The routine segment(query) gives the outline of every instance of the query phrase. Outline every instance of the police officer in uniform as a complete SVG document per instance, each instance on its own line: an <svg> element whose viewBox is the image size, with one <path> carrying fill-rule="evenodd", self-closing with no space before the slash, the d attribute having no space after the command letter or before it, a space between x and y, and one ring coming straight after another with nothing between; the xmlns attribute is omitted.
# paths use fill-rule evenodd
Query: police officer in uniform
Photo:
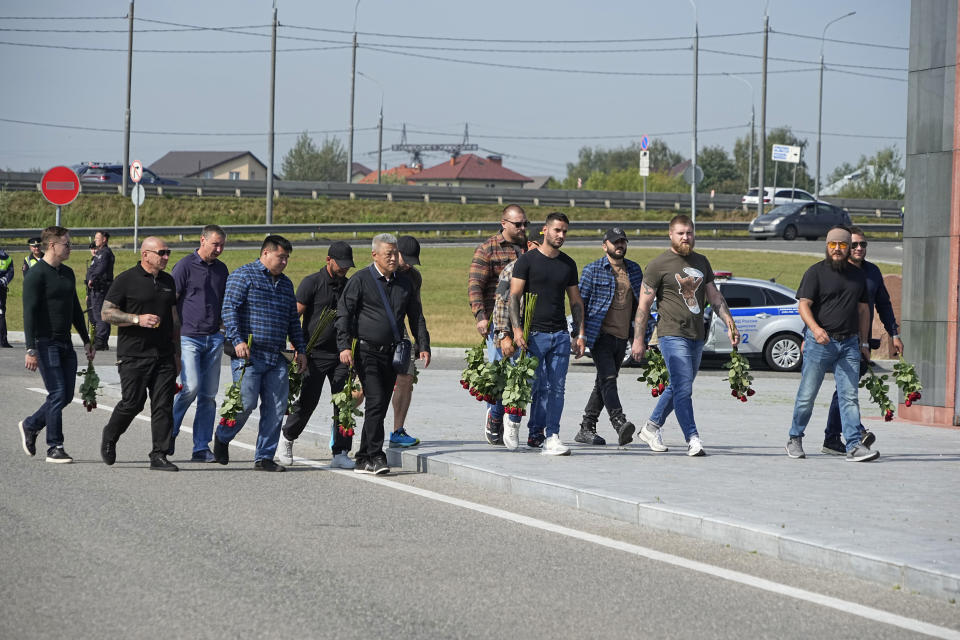
<svg viewBox="0 0 960 640"><path fill-rule="evenodd" d="M40 237L33 237L28 240L28 246L31 253L25 257L22 266L22 273L26 274L27 270L39 262L43 258L44 253L41 248L42 246Z"/></svg>
<svg viewBox="0 0 960 640"><path fill-rule="evenodd" d="M6 310L7 291L14 276L13 259L0 247L0 348L11 348L7 335Z"/></svg>
<svg viewBox="0 0 960 640"><path fill-rule="evenodd" d="M89 323L95 327L94 346L97 351L109 350L108 343L112 325L102 320L101 311L106 294L113 282L115 257L108 245L109 233L105 231L97 231L94 240L96 251L92 258L86 273L86 281L89 292Z"/></svg>

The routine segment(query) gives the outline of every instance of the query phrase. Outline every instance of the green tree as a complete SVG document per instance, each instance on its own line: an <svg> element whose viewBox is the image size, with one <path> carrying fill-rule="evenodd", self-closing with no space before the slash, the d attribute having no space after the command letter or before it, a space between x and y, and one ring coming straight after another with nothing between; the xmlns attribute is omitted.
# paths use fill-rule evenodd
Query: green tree
<svg viewBox="0 0 960 640"><path fill-rule="evenodd" d="M296 143L285 156L282 163L282 172L285 180L309 181L343 181L346 173L346 152L338 138L324 138L322 145L318 148L308 134L304 132L298 136Z"/></svg>
<svg viewBox="0 0 960 640"><path fill-rule="evenodd" d="M803 147L801 161L797 167L796 180L796 188L812 191L814 183L808 171L808 159L809 145L807 140L797 137L789 127L778 127L767 132L766 149L762 155L765 165L765 186L788 187L792 185L794 165L782 161L776 169L776 177L778 184L773 186L775 163L771 158L773 145L777 144ZM748 172L750 139L748 134L737 140L734 147L734 160L741 183L738 188L743 188L745 178ZM754 157L754 173L750 183L750 187L756 187L759 180L758 158ZM759 146L759 136L754 142Z"/></svg>
<svg viewBox="0 0 960 640"><path fill-rule="evenodd" d="M583 147L579 150L577 163L567 163L567 179L563 181L565 185L572 183L573 187L564 188L576 188L576 180L580 177L584 182L596 171L609 174L618 171L632 169L638 172L641 148L638 142L633 142L629 146L607 150L600 147ZM656 138L648 147L651 173L669 170L684 159L682 155L670 149L666 143Z"/></svg>
<svg viewBox="0 0 960 640"><path fill-rule="evenodd" d="M719 193L736 193L743 181L734 162L723 147L719 146L701 148L698 154L697 163L704 173L704 178L698 189L704 193L714 189Z"/></svg>
<svg viewBox="0 0 960 640"><path fill-rule="evenodd" d="M862 156L855 167L845 163L836 168L831 175L831 182L850 174L859 169L865 169L858 178L853 180L841 188L836 195L843 198L902 199L905 174L901 153L895 145L881 149L873 157Z"/></svg>

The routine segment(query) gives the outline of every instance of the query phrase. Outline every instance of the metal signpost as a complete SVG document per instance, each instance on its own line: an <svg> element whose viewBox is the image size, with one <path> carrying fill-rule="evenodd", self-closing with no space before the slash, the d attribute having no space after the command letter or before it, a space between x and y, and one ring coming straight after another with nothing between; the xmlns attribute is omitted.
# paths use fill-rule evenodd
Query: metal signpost
<svg viewBox="0 0 960 640"><path fill-rule="evenodd" d="M793 185L791 192L791 200L793 199L796 177L796 170L799 163L802 151L802 146L782 145L774 144L772 147L772 154L771 159L775 162L774 185L774 194L771 200L771 204L776 205L775 199L777 186L776 176L779 162L786 162L794 164Z"/></svg>
<svg viewBox="0 0 960 640"><path fill-rule="evenodd" d="M649 174L649 139L647 135L643 135L640 142L641 150L639 166L639 173L643 178L643 210L646 210L647 177Z"/></svg>
<svg viewBox="0 0 960 640"><path fill-rule="evenodd" d="M76 173L67 166L57 166L48 170L43 176L41 182L41 191L46 200L56 206L56 225L61 226L61 210L62 206L72 203L80 192L80 182Z"/></svg>
<svg viewBox="0 0 960 640"><path fill-rule="evenodd" d="M140 183L143 175L143 170L142 163L138 160L134 160L131 164L129 170L130 177L134 185L131 190L131 199L135 207L134 226L134 251L138 251L139 247L138 233L139 219L139 207L144 202L145 196L145 191L143 187Z"/></svg>

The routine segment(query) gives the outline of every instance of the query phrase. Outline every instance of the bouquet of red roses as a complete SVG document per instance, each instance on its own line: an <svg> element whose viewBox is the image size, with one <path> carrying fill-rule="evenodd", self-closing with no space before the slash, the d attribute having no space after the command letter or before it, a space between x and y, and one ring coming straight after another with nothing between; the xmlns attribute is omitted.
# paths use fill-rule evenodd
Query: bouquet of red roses
<svg viewBox="0 0 960 640"><path fill-rule="evenodd" d="M905 361L901 354L898 361L893 368L896 383L905 396L904 405L909 408L913 402L921 399L921 392L922 386L915 371L914 366Z"/></svg>
<svg viewBox="0 0 960 640"><path fill-rule="evenodd" d="M747 402L747 398L754 395L755 391L750 385L754 377L750 374L750 366L748 360L734 347L731 353L729 361L723 367L729 369L728 379L731 390L731 396L738 399L742 402Z"/></svg>
<svg viewBox="0 0 960 640"><path fill-rule="evenodd" d="M92 361L88 361L88 367L77 372L77 376L83 378L79 391L84 406L89 413L91 411L97 407L97 391L100 385L100 379L94 368Z"/></svg>
<svg viewBox="0 0 960 640"><path fill-rule="evenodd" d="M646 352L640 365L641 375L636 379L641 382L645 382L651 389L651 395L655 398L662 394L669 383L669 374L666 367L664 359L658 348L654 347L650 347Z"/></svg>
<svg viewBox="0 0 960 640"><path fill-rule="evenodd" d="M538 359L528 353L525 347L515 360L502 360L502 401L505 407L505 412L512 415L526 416L526 406L530 404L532 397L532 386L531 382L539 363ZM537 301L537 294L526 293L524 299L524 324L523 331L524 343L528 344L530 329Z"/></svg>
<svg viewBox="0 0 960 640"><path fill-rule="evenodd" d="M888 422L893 420L894 415L894 407L888 395L889 386L886 382L889 376L885 374L880 376L874 373L872 367L868 367L868 371L859 384L859 388L865 388L869 391L872 401L878 405L884 420Z"/></svg>
<svg viewBox="0 0 960 640"><path fill-rule="evenodd" d="M331 401L334 406L337 423L337 428L340 434L346 437L351 437L355 434L356 416L363 416L363 412L358 409L359 405L363 399L362 391L356 379L356 375L352 365L349 368L346 382L342 390L331 397ZM357 341L355 338L352 343L351 354L355 354Z"/></svg>
<svg viewBox="0 0 960 640"><path fill-rule="evenodd" d="M241 392L242 381L248 361L250 360L246 359L241 367L239 379L229 385L225 393L225 397L220 409L220 425L232 427L236 425L236 416L243 412L243 406ZM248 347L252 348L253 337L250 333L247 342Z"/></svg>

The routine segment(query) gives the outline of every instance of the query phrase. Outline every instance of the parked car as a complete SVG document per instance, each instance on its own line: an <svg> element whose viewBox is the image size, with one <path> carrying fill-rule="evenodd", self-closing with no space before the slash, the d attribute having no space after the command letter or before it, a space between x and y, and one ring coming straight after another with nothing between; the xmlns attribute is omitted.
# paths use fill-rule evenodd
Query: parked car
<svg viewBox="0 0 960 640"><path fill-rule="evenodd" d="M830 228L838 224L851 225L850 216L845 210L824 202L797 202L779 206L767 213L757 217L749 223L748 231L751 237L762 239L770 237L781 237L786 240L792 240L800 236L813 240L820 236L824 236Z"/></svg>
<svg viewBox="0 0 960 640"><path fill-rule="evenodd" d="M816 201L816 198L810 193L800 189L764 187L764 204L772 204L775 206L795 202L809 202ZM757 205L757 201L759 188L751 188L746 195L742 196L741 203L749 205Z"/></svg>
<svg viewBox="0 0 960 640"><path fill-rule="evenodd" d="M793 289L772 281L748 278L735 278L728 272L716 272L713 283L724 296L742 338L737 350L748 358L761 359L774 371L798 371L802 363L802 353L800 348L803 338L804 323L799 315L796 293ZM725 323L713 312L709 304L704 314L705 338L703 353L706 357L729 354L732 350L727 336ZM631 357L628 343L622 366L633 366L637 364ZM651 314L656 319L656 303ZM568 315L567 320L569 326L572 320ZM591 356L588 348L585 355Z"/></svg>
<svg viewBox="0 0 960 640"><path fill-rule="evenodd" d="M122 183L123 179L124 165L90 162L72 166L71 168L75 171L82 182ZM140 183L146 185L178 185L177 181L159 176L149 169L144 168ZM132 182L128 178L128 183Z"/></svg>

